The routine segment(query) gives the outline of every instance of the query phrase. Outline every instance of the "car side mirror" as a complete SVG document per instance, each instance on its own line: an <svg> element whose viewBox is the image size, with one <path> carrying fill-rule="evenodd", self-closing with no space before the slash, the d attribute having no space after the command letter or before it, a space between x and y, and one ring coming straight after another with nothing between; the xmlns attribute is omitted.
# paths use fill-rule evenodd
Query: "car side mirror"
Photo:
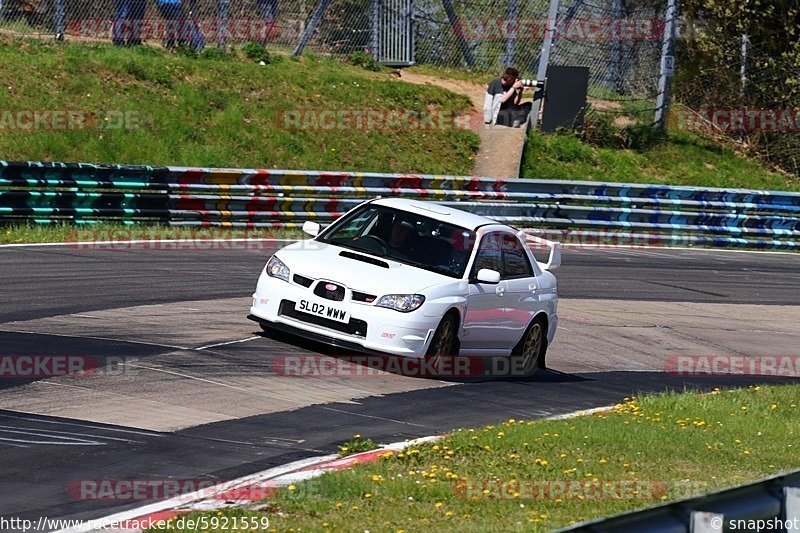
<svg viewBox="0 0 800 533"><path fill-rule="evenodd" d="M484 283L495 284L499 283L501 278L500 273L494 270L484 268L479 270L476 277L477 281Z"/></svg>
<svg viewBox="0 0 800 533"><path fill-rule="evenodd" d="M315 222L311 221L305 221L303 224L302 229L305 233L312 236L312 237L316 237L319 233L321 228L319 224Z"/></svg>
<svg viewBox="0 0 800 533"><path fill-rule="evenodd" d="M551 245L551 250L547 265L543 268L548 271L552 271L558 268L561 264L561 244L557 242L553 242Z"/></svg>

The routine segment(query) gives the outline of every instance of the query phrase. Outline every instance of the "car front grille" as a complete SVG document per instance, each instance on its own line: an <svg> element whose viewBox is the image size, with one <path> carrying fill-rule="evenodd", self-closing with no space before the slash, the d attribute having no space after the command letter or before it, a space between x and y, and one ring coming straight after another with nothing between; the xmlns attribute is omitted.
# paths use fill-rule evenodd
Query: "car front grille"
<svg viewBox="0 0 800 533"><path fill-rule="evenodd" d="M371 303L375 300L376 296L366 293L354 290L352 293L352 301Z"/></svg>
<svg viewBox="0 0 800 533"><path fill-rule="evenodd" d="M307 288L311 286L312 285L314 280L311 278L306 277L298 274L294 274L293 276L293 280L294 282Z"/></svg>
<svg viewBox="0 0 800 533"><path fill-rule="evenodd" d="M301 312L295 309L296 302L285 299L281 301L279 308L279 315L291 318L307 323L317 325L340 332L365 338L367 333L367 322L363 320L357 319L351 317L349 323L344 323L332 320L315 315Z"/></svg>
<svg viewBox="0 0 800 533"><path fill-rule="evenodd" d="M321 280L317 284L313 291L315 295L319 296L325 299L336 301L343 301L345 294L345 288L341 285Z"/></svg>

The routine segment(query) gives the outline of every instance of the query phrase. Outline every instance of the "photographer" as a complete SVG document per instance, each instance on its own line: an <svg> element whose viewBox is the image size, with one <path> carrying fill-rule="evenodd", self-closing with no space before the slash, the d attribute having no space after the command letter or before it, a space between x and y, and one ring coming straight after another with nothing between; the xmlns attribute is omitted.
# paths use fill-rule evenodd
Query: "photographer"
<svg viewBox="0 0 800 533"><path fill-rule="evenodd" d="M526 121L532 107L532 102L522 102L523 83L516 68L508 67L499 78L492 80L488 85L484 103L484 123L518 127Z"/></svg>

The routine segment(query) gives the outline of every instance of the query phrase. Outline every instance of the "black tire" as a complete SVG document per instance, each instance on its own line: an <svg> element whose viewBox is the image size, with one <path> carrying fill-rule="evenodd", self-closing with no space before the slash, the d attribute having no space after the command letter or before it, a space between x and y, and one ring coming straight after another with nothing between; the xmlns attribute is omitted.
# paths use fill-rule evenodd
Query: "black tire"
<svg viewBox="0 0 800 533"><path fill-rule="evenodd" d="M528 378L533 376L539 368L545 368L545 359L547 347L547 335L546 324L544 320L537 317L529 326L515 350L513 356L514 370L520 372L522 377Z"/></svg>
<svg viewBox="0 0 800 533"><path fill-rule="evenodd" d="M447 314L443 318L436 329L425 356L425 361L434 368L439 369L447 357L454 355L455 348L457 344L457 321L453 314Z"/></svg>

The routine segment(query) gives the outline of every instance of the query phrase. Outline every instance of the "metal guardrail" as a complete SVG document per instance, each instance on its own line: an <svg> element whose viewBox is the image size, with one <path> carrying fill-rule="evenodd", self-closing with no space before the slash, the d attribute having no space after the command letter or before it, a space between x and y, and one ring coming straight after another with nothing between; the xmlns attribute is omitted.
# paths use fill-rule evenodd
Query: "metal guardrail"
<svg viewBox="0 0 800 533"><path fill-rule="evenodd" d="M800 470L797 470L738 487L602 519L580 523L556 532L592 533L607 532L614 533L647 531L653 533L721 533L725 531L800 531Z"/></svg>
<svg viewBox="0 0 800 533"><path fill-rule="evenodd" d="M309 220L331 221L362 201L375 196L398 196L431 199L527 229L551 239L601 243L605 240L673 244L795 249L800 245L800 193L635 184L421 175L242 169L222 169L24 162L0 162L0 223L29 222L49 224L61 222L86 223L113 221L128 223L259 228L296 227Z"/></svg>

